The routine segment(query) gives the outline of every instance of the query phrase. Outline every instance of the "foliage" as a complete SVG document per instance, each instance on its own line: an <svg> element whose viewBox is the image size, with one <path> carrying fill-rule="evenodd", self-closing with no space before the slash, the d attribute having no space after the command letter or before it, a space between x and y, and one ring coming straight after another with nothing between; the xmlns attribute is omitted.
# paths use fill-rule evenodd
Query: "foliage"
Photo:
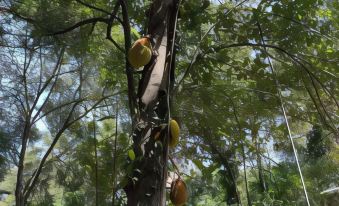
<svg viewBox="0 0 339 206"><path fill-rule="evenodd" d="M305 205L305 198L281 106L280 93L292 134L292 138L296 146L311 205L320 205L326 200L321 192L337 185L339 171L338 122L339 2L328 0L267 1L263 0L231 1L181 0L175 49L176 53L174 92L171 97L171 114L180 124L180 143L169 152L173 160L168 167L171 175L179 170L189 189L189 205L226 205L237 204L237 197L243 205ZM24 166L25 170L24 177L25 183L33 175L43 156L67 120L76 120L64 130L46 161L32 195L29 199L29 205L100 205L125 205L127 198L123 189L127 181L134 180L132 166L138 159L132 160L127 157L132 148L125 65L123 28L117 19L113 21L111 35L116 45L107 39L107 24L98 20L65 32L76 23L93 18L106 18L107 14L101 10L112 12L116 1L21 0L17 1L6 0L0 3L0 190L10 190L11 194L6 200L6 205L13 203L14 189L15 175L22 143L21 139L27 112L19 108L33 105L39 91L38 81L46 82L53 74L54 68L62 55L60 74L53 84L48 85L32 114L41 106L43 118L32 125ZM132 41L146 34L150 1L127 1ZM120 94L104 100L90 113L90 108L104 95ZM71 105L59 106L81 99L73 111ZM138 81L141 76L136 71L134 81ZM116 16L121 19L123 15L119 11Z"/></svg>

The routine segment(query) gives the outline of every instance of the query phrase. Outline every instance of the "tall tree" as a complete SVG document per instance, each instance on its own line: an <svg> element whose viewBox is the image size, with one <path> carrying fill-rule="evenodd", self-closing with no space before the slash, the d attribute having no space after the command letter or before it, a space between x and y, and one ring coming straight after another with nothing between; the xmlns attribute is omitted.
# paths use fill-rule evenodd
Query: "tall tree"
<svg viewBox="0 0 339 206"><path fill-rule="evenodd" d="M106 180L118 183L96 186L98 199L110 200L113 205L116 197L123 201L125 193L128 205L165 205L167 170L173 170L177 173L192 173L184 176L191 183L199 186L192 189L192 194L200 195L209 190L212 205L224 202L247 202L240 198L247 196L249 204L262 201L273 204L280 201L289 204L300 196L302 190L289 144L286 123L291 123L292 141L296 141L297 149L302 150L304 144L298 144L312 125L321 124L330 137L337 138L338 133L336 112L338 108L337 72L338 6L337 2L308 0L302 1L212 1L178 0L128 1L123 0L109 1L22 0L18 1L6 0L0 4L1 15L6 17L7 21L1 20L0 41L2 48L7 48L3 56L13 56L10 50L21 50L21 57L32 55L32 62L46 56L46 62L43 67L33 66L16 74L11 63L17 59L11 57L0 76L2 85L9 86L8 79L13 79L11 99L4 104L7 114L14 114L17 128L25 128L21 117L27 115L23 110L39 111L40 103L33 107L41 88L29 86L25 95L25 85L36 85L28 78L39 79L41 68L50 68L63 53L57 72L61 73L52 78L46 89L52 93L40 114L47 114L46 121L54 139L50 144L42 162L38 168L43 171L50 155L59 140L65 141L59 151L68 151L69 159L64 165L72 171L69 176L72 180L60 181L67 175L63 167L58 168L59 182L67 192L67 204L82 204L88 200L81 189L90 192L83 182L93 187L97 183ZM92 108L107 106L112 114L115 106L101 105L96 105L97 101L77 103L91 91L98 94L103 92L87 85L91 78L98 79L105 92L121 90L125 92L116 100L123 105L118 121L123 134L114 139L116 149L112 152L99 136L95 144L97 153L86 154L83 150L93 151L93 138L78 134L86 120L70 125L67 119L70 109L74 108L70 121L76 120ZM152 60L141 71L132 68L127 58L132 41L141 37L139 33L150 39L153 47ZM184 137L177 148L168 150L168 123L173 116L178 116L182 126ZM241 159L250 186L240 184L239 159ZM125 153L132 148L136 157L125 161L117 156L119 152ZM114 162L114 174L101 164L109 159ZM39 190L40 185L33 183L24 197L29 200L34 189ZM309 149L317 140L316 129L313 136L308 134ZM63 109L56 109L61 115L48 114L48 109L64 105ZM172 156L173 162L184 162L181 168L168 163L168 156ZM75 86L66 87L68 73L75 82ZM54 74L52 69L43 74L43 82ZM27 145L19 135L16 148L24 149L19 145ZM287 118L282 120L281 101L285 106ZM20 190L20 180L16 203L22 206ZM39 173L33 173L32 182L38 183ZM59 100L59 96L70 101L66 106ZM12 30L16 25L21 34L13 34ZM285 165L275 161L284 156ZM68 127L57 137L65 122ZM60 158L55 165L63 165L64 159ZM251 182L261 186L261 190L251 186ZM72 160L82 163L77 166L71 165ZM46 191L45 184L41 184L41 191ZM240 194L245 186L247 195ZM73 140L79 143L67 147ZM110 158L102 157L103 150ZM194 197L194 203L198 203L200 198ZM281 181L274 176L282 177L286 182ZM154 138L160 129L160 137ZM31 182L25 176L22 181ZM132 137L132 142L128 142L128 136ZM299 198L300 205L305 199ZM102 193L98 187L106 189ZM82 178L76 181L77 174ZM41 95L40 102L46 97ZM269 147L270 151L266 152L265 147ZM2 88L4 94L9 91ZM29 107L25 106L28 98ZM273 152L272 143L276 146Z"/></svg>
<svg viewBox="0 0 339 206"><path fill-rule="evenodd" d="M54 147L65 130L87 114L110 96L102 95L90 96L90 93L84 94L83 66L81 63L74 66L65 66L66 51L65 46L56 47L55 51L47 49L42 46L43 42L31 38L31 29L28 25L23 26L17 25L17 28L9 26L4 28L9 32L17 32L17 34L11 34L17 36L19 46L8 47L2 51L2 57L1 74L6 80L2 81L1 94L3 97L9 99L4 106L4 110L9 116L12 112L17 116L19 125L12 125L9 127L17 126L15 148L20 150L13 154L15 156L15 162L18 168L15 194L17 205L24 205L32 193L47 160ZM41 122L58 112L58 120L54 122L57 126L51 129L52 141L36 169L28 177L24 177L25 171L24 167L25 163L25 158L29 142L36 140L36 124ZM65 82L73 78L77 79L75 84ZM84 111L79 109L79 105L89 107ZM10 41L11 36L5 36L4 40ZM46 52L51 52L54 54L48 57ZM17 24L23 24L20 20ZM53 58L55 61L47 59ZM12 101L14 104L10 105Z"/></svg>

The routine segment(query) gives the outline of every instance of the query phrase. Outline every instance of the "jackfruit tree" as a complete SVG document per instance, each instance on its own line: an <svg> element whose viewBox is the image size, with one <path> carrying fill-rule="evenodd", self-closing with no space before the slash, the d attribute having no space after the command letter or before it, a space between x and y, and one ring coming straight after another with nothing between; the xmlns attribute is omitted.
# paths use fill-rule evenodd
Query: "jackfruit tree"
<svg viewBox="0 0 339 206"><path fill-rule="evenodd" d="M338 176L338 77L339 2L328 0L269 1L265 0L222 1L216 0L148 0L142 1L112 0L38 0L4 0L0 5L0 117L1 141L6 147L0 146L0 168L6 168L6 173L0 173L0 192L4 184L10 193L6 203L18 205L109 205L293 205L320 204L327 200L322 192L332 186Z"/></svg>

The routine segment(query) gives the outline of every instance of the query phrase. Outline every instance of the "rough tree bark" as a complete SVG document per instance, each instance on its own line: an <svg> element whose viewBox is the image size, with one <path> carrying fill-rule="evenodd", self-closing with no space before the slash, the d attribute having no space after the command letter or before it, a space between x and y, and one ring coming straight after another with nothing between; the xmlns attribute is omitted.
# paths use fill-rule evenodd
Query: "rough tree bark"
<svg viewBox="0 0 339 206"><path fill-rule="evenodd" d="M128 200L128 205L144 205L151 206L166 205L166 185L167 173L168 151L168 129L160 129L162 125L167 125L169 120L169 103L170 87L173 81L173 72L174 68L172 66L174 37L178 6L178 0L154 0L149 11L148 35L153 40L153 49L154 53L151 62L144 67L139 85L137 98L138 106L138 111L135 125L133 136L133 148L137 158L133 162L133 170L129 175L129 183L124 187ZM154 140L154 134L160 131L160 139Z"/></svg>

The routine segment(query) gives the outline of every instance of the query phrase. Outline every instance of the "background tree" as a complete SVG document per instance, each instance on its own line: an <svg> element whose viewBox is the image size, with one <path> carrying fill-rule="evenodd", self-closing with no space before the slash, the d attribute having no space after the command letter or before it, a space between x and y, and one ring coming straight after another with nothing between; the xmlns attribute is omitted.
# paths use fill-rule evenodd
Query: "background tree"
<svg viewBox="0 0 339 206"><path fill-rule="evenodd" d="M30 205L42 205L47 202L63 205L137 205L166 205L166 175L169 181L178 173L187 183L190 194L188 205L242 204L288 205L305 204L304 194L281 106L285 109L291 132L291 138L296 146L311 205L319 205L326 199L320 192L335 186L338 170L338 86L338 2L306 0L300 1L195 1L191 0L175 1L58 1L14 1L6 0L0 3L1 87L0 96L3 134L1 141L9 145L0 150L7 163L8 173L0 186L15 191L8 186L14 174L18 174L18 185L35 181L26 193L20 194L23 189L17 189L17 204L22 205L25 198ZM133 70L125 58L132 41L149 34L154 46L153 59L140 71ZM181 124L181 141L175 149L167 150L167 130L162 131L160 146L152 136L173 117ZM127 152L132 149L137 157L133 160L127 158ZM26 124L30 135L22 136ZM15 137L6 141L7 135ZM36 115L39 121L31 121ZM95 121L95 130L90 126ZM19 172L22 167L27 173ZM114 99L108 97L118 94ZM11 195L6 201L11 202Z"/></svg>

